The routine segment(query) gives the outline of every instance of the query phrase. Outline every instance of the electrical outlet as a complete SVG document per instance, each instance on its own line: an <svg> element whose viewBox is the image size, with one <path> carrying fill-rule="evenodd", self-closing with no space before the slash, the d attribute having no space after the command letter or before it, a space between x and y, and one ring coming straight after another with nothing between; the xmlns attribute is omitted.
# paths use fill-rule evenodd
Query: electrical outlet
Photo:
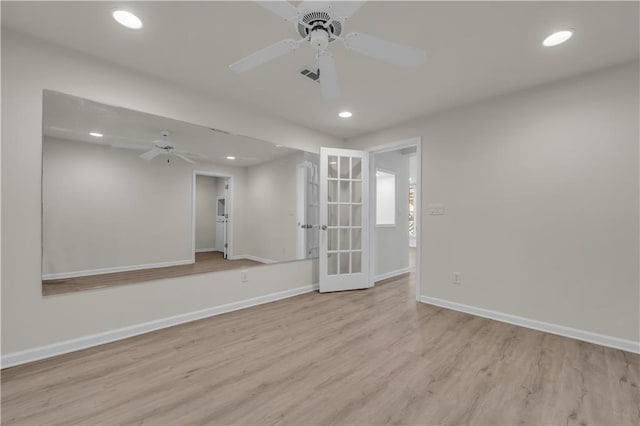
<svg viewBox="0 0 640 426"><path fill-rule="evenodd" d="M452 283L456 285L460 285L462 282L461 272L454 272L452 278Z"/></svg>
<svg viewBox="0 0 640 426"><path fill-rule="evenodd" d="M240 271L240 279L243 283L248 281L248 269L245 269Z"/></svg>

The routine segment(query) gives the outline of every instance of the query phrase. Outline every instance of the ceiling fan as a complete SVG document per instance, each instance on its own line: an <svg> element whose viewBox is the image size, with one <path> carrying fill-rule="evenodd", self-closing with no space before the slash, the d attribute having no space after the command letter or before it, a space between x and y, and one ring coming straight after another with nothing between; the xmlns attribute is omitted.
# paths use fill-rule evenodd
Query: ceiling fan
<svg viewBox="0 0 640 426"><path fill-rule="evenodd" d="M318 71L323 96L328 99L336 98L340 92L335 62L329 46L339 40L346 48L392 64L406 66L417 66L423 64L427 58L423 50L397 44L372 36L357 32L353 32L343 35L345 21L350 18L366 1L310 1L306 0L301 2L297 8L287 1L256 1L256 3L278 16L292 23L301 38L297 39L290 38L282 40L250 55L230 65L231 69L236 72L244 72L297 49L301 44L308 42L317 53Z"/></svg>
<svg viewBox="0 0 640 426"><path fill-rule="evenodd" d="M147 151L140 155L140 158L149 161L160 155L174 156L183 160L189 163L195 164L194 159L200 159L207 158L203 155L184 151L177 151L174 144L173 146L168 139L170 133L164 130L161 134L161 139L153 141L151 148L147 145L139 144L113 144L112 147ZM166 162L170 162L168 158Z"/></svg>

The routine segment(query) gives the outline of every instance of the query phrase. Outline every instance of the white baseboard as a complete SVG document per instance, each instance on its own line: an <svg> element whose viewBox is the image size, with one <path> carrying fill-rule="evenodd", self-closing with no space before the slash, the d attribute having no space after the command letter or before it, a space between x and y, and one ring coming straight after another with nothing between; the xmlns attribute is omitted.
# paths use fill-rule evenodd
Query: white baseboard
<svg viewBox="0 0 640 426"><path fill-rule="evenodd" d="M196 253L209 252L222 251L215 248L202 248L200 249L196 249L195 251Z"/></svg>
<svg viewBox="0 0 640 426"><path fill-rule="evenodd" d="M243 255L238 255L230 256L229 259L232 260L241 260L243 259L250 260L266 264L271 264L278 263L278 261L274 260L246 254L241 254Z"/></svg>
<svg viewBox="0 0 640 426"><path fill-rule="evenodd" d="M49 280L70 278L104 274L139 270L146 269L150 269L182 265L186 265L194 263L192 259L164 262L146 264L122 266L103 268L88 270L76 271L59 273L45 274L42 277L43 280Z"/></svg>
<svg viewBox="0 0 640 426"><path fill-rule="evenodd" d="M0 362L1 368L6 368L55 356L135 336L157 330L246 308L271 302L315 291L318 289L318 284L312 284L266 295L192 312L134 325L97 334L82 337L35 348L3 355Z"/></svg>
<svg viewBox="0 0 640 426"><path fill-rule="evenodd" d="M374 282L376 282L387 279L391 278L408 273L409 271L410 273L410 268L408 267L389 272L374 276Z"/></svg>
<svg viewBox="0 0 640 426"><path fill-rule="evenodd" d="M640 353L640 342L618 338L564 326L485 309L422 295L420 299L421 302L495 320L540 331L558 335L596 344L634 353Z"/></svg>

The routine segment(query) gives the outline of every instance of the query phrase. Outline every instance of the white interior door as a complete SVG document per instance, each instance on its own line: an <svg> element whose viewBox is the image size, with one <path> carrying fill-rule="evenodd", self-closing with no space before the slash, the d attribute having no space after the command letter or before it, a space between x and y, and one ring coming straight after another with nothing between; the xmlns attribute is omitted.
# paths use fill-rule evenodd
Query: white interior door
<svg viewBox="0 0 640 426"><path fill-rule="evenodd" d="M306 235L306 240L307 258L319 257L319 235L318 231L319 219L319 166L317 158L313 158L309 161L309 166L307 169L306 196L307 200L306 203L307 223L309 226Z"/></svg>
<svg viewBox="0 0 640 426"><path fill-rule="evenodd" d="M296 259L306 259L306 230L307 226L306 217L306 203L305 180L306 169L304 163L297 165L296 176L296 200L297 218L296 241Z"/></svg>
<svg viewBox="0 0 640 426"><path fill-rule="evenodd" d="M224 259L228 259L228 250L229 242L228 233L229 211L228 201L229 199L229 179L225 180L224 203L224 218L223 222L224 234L223 257Z"/></svg>
<svg viewBox="0 0 640 426"><path fill-rule="evenodd" d="M217 197L216 202L216 230L215 247L217 251L223 252L223 256L224 258L225 246L225 236L226 232L225 221L226 223L225 214L225 194Z"/></svg>
<svg viewBox="0 0 640 426"><path fill-rule="evenodd" d="M369 161L368 152L333 148L321 148L320 177L320 225L319 266L320 292L340 291L366 288L370 287L369 276L369 237L368 232L369 206L368 173Z"/></svg>

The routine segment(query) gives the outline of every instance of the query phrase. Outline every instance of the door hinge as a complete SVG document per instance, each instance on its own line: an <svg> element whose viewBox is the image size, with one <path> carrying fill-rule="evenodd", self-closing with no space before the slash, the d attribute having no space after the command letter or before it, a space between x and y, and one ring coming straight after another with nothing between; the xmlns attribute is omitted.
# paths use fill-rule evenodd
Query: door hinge
<svg viewBox="0 0 640 426"><path fill-rule="evenodd" d="M229 185L227 183L225 186L226 191L227 190L229 189Z"/></svg>
<svg viewBox="0 0 640 426"><path fill-rule="evenodd" d="M225 243L224 246L224 248L228 248L228 243Z"/></svg>

